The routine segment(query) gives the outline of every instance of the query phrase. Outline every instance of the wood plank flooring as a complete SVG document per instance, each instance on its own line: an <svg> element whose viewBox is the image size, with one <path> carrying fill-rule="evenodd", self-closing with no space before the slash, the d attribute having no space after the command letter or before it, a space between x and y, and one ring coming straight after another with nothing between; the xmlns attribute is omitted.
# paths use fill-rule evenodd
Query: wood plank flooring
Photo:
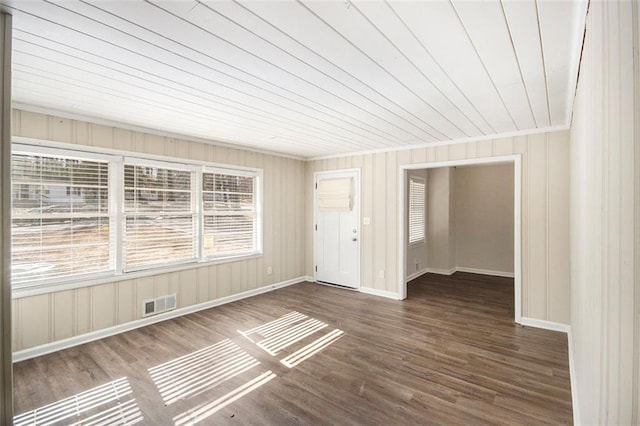
<svg viewBox="0 0 640 426"><path fill-rule="evenodd" d="M572 424L572 412L566 334L513 325L513 280L457 272L453 276L424 275L409 284L407 301L396 301L311 283L303 283L15 364L14 375L16 423L28 424L29 416L56 416L58 424L127 419L132 423L155 425L218 424L294 424L335 425L378 424ZM45 406L37 413L30 411Z"/></svg>

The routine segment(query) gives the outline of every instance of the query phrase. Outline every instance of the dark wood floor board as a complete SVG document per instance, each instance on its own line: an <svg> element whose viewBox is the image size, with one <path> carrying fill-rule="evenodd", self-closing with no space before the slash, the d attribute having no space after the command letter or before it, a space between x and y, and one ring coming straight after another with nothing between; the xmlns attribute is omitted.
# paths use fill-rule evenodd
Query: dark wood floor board
<svg viewBox="0 0 640 426"><path fill-rule="evenodd" d="M513 324L513 279L458 273L448 276L427 274L409 283L407 300L396 301L323 285L304 283L170 320L16 364L14 368L15 407L19 414L125 377L144 419L141 424L158 425L179 424L189 412L203 415L202 424L256 425L261 424L294 425L427 424L572 424L572 414L566 334ZM278 323L281 328L266 330L263 326L294 312L304 315L290 324ZM302 353L328 343L317 353ZM295 364L290 368L281 361L290 358ZM257 343L265 346L277 351L273 356ZM310 356L295 366L296 358Z"/></svg>

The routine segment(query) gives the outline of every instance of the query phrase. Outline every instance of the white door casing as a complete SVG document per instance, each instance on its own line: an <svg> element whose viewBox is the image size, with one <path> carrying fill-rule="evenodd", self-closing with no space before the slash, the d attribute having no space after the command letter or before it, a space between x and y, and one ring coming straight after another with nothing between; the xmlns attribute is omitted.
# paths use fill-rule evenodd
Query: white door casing
<svg viewBox="0 0 640 426"><path fill-rule="evenodd" d="M315 281L323 282L353 288L360 288L360 169L355 169L323 172L316 172L314 176L314 266ZM319 200L319 188L328 187L333 183L337 183L344 187L348 181L350 199L333 200L327 204L326 199Z"/></svg>

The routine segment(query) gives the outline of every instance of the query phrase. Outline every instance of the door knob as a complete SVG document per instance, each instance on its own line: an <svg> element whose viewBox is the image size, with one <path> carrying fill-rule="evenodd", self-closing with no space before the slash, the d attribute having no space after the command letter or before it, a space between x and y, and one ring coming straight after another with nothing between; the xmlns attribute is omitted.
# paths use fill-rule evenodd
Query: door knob
<svg viewBox="0 0 640 426"><path fill-rule="evenodd" d="M358 238L354 237L353 236L352 241L356 242L354 241L357 241L357 239Z"/></svg>

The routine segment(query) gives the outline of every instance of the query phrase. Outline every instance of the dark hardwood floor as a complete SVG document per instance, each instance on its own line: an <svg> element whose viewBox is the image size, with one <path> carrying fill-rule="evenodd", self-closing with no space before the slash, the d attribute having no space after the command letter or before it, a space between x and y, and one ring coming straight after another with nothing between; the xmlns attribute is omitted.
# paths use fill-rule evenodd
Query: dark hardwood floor
<svg viewBox="0 0 640 426"><path fill-rule="evenodd" d="M81 421L85 424L135 423L152 425L177 424L316 424L339 425L366 424L572 424L572 414L566 334L513 325L513 281L509 279L457 273L449 277L429 274L410 282L407 301L396 301L316 284L304 283L15 364L14 369L16 424L29 424L35 415L65 424Z"/></svg>

